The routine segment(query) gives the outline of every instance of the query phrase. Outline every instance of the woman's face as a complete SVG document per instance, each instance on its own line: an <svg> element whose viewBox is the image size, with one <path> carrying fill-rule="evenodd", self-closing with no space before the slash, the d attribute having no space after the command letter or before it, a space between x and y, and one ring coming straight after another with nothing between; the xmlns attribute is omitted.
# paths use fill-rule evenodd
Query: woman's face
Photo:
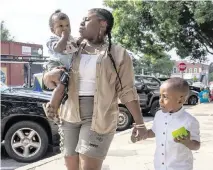
<svg viewBox="0 0 213 170"><path fill-rule="evenodd" d="M96 13L92 12L88 12L87 16L83 18L83 21L81 22L79 31L81 36L82 37L88 40L92 40L97 39L97 38L99 35L101 31L100 32L101 28L101 19L97 17Z"/></svg>

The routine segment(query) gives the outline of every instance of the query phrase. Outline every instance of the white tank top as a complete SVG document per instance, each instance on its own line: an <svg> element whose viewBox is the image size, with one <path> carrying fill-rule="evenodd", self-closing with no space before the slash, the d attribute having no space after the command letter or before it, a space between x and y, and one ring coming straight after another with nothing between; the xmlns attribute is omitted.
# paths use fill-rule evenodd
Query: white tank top
<svg viewBox="0 0 213 170"><path fill-rule="evenodd" d="M79 95L82 96L93 96L95 92L95 88L96 74L96 64L98 57L97 55L83 54L82 53L81 57L79 69Z"/></svg>

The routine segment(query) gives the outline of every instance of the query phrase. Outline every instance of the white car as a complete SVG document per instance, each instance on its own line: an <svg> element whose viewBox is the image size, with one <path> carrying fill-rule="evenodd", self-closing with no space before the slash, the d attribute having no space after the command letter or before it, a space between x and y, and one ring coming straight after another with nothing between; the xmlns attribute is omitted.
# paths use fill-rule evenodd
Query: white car
<svg viewBox="0 0 213 170"><path fill-rule="evenodd" d="M201 88L204 88L206 86L201 82L195 82L191 85L193 86Z"/></svg>

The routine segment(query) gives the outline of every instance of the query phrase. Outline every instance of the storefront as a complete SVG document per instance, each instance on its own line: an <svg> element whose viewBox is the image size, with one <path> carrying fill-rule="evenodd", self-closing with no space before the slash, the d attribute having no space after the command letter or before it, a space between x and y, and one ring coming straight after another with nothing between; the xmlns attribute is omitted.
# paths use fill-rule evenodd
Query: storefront
<svg viewBox="0 0 213 170"><path fill-rule="evenodd" d="M34 61L39 60L43 57L43 46L38 44L31 44L27 43L13 42L1 41L1 81L6 84L10 86L22 86L25 82L26 84L27 75L28 71L26 65L29 62L27 61L36 60ZM32 74L36 73L37 72L41 72L42 68L42 65L36 65L35 67L32 63L31 67L33 70Z"/></svg>

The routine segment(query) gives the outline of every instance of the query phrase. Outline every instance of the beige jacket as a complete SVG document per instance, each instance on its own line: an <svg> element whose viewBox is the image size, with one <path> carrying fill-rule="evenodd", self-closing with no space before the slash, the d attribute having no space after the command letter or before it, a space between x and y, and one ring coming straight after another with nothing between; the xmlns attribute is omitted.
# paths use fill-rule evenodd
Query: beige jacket
<svg viewBox="0 0 213 170"><path fill-rule="evenodd" d="M134 76L132 60L126 50L120 46L116 45L112 45L111 53L116 63L116 65L122 84L123 89L122 91L116 72L108 55L107 54L107 49L108 45L106 43L102 48L100 52L99 56L97 60L96 71L96 89L94 97L94 105L92 121L91 130L92 130L100 134L114 133L116 130L119 111L118 108L118 96L122 103L126 103L134 100L138 100L138 96L136 90L134 86ZM73 57L72 68L70 73L68 97L64 105L62 105L60 116L63 120L74 123L81 121L79 110L79 67L82 49L82 45L81 45L77 54Z"/></svg>

